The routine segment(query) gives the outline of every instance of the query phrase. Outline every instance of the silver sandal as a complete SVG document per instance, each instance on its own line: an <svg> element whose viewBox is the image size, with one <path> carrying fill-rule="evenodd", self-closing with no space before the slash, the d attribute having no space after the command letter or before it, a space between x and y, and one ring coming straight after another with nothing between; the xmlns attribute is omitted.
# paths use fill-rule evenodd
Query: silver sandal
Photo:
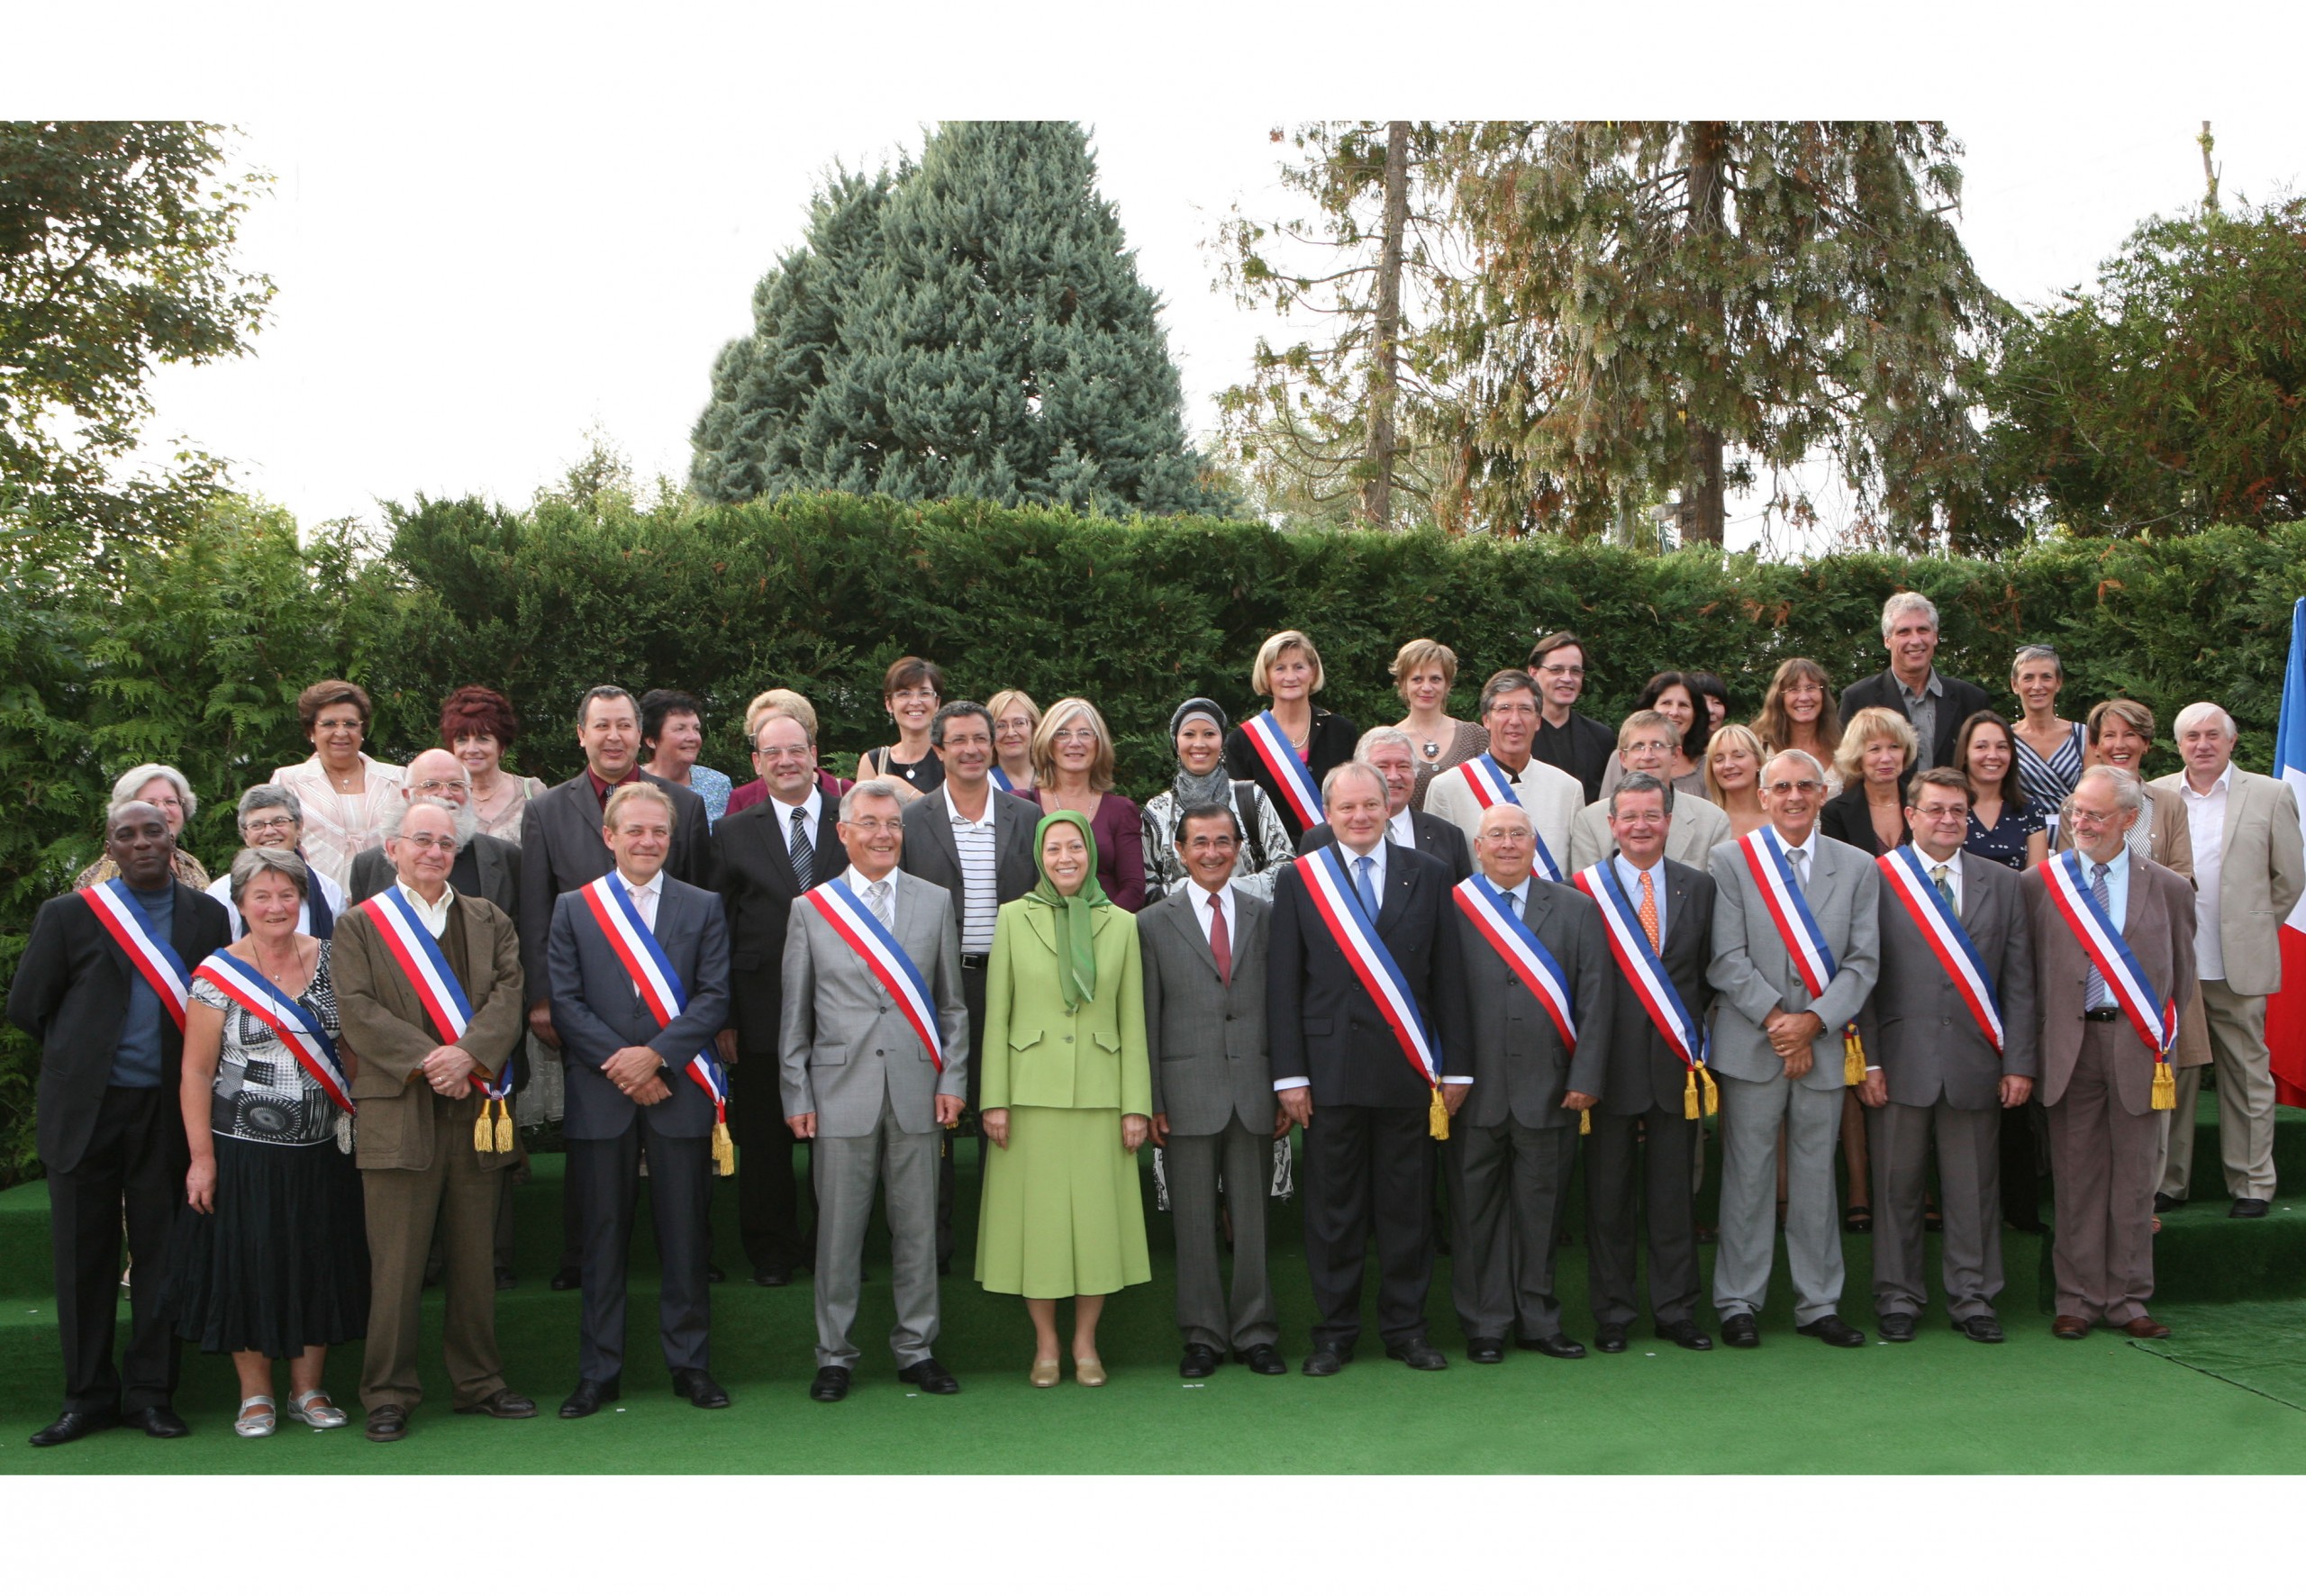
<svg viewBox="0 0 2306 1596"><path fill-rule="evenodd" d="M233 1427L236 1434L246 1438L262 1438L274 1435L277 1427L277 1407L274 1398L268 1394L245 1398L240 1405ZM251 1409L263 1409L260 1414L251 1417Z"/></svg>
<svg viewBox="0 0 2306 1596"><path fill-rule="evenodd" d="M322 1388L315 1388L291 1397L290 1413L316 1430L343 1428L349 1423L348 1415L333 1405L328 1392Z"/></svg>

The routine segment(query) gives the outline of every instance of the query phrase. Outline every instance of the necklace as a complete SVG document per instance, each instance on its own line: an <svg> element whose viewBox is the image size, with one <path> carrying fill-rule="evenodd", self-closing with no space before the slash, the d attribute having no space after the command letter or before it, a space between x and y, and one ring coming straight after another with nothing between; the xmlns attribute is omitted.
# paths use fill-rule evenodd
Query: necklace
<svg viewBox="0 0 2306 1596"><path fill-rule="evenodd" d="M1422 744L1422 752L1424 759L1429 763L1437 761L1439 751L1439 743L1435 740L1429 740Z"/></svg>

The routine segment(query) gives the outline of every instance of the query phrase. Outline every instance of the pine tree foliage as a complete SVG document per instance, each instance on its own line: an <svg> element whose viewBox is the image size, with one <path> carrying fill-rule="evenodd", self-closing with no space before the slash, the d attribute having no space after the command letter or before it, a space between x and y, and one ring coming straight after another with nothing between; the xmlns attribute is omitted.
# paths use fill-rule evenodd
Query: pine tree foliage
<svg viewBox="0 0 2306 1596"><path fill-rule="evenodd" d="M954 122L943 123L928 137L919 160L872 177L838 174L812 206L806 241L763 278L754 294L754 332L725 347L714 367L712 400L695 429L691 486L719 503L804 489L880 494L908 500L967 497L1121 512L1172 513L1221 509L1227 499L1185 442L1180 376L1168 354L1157 297L1139 279L1113 207L1101 197L1086 132L1076 122Z"/></svg>

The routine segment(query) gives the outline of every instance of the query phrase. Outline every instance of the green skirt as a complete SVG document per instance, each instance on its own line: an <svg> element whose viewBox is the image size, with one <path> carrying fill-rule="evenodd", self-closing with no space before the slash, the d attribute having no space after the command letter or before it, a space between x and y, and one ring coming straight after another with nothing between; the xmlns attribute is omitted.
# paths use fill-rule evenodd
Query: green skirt
<svg viewBox="0 0 2306 1596"><path fill-rule="evenodd" d="M978 1238L976 1278L990 1292L1048 1299L1107 1294L1151 1279L1138 1162L1121 1145L1119 1110L1012 1107L1008 1147L988 1146Z"/></svg>

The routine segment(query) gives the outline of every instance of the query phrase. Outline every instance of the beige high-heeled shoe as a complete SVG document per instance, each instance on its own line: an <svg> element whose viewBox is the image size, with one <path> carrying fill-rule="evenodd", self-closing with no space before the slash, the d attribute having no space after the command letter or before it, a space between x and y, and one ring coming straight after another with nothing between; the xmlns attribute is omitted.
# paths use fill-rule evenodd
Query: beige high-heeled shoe
<svg viewBox="0 0 2306 1596"><path fill-rule="evenodd" d="M1054 1359L1042 1360L1037 1358L1032 1365L1030 1376L1030 1383L1034 1387L1045 1389L1054 1387L1059 1382L1061 1370L1059 1360Z"/></svg>
<svg viewBox="0 0 2306 1596"><path fill-rule="evenodd" d="M1083 1386L1094 1388L1103 1386L1106 1382L1106 1373L1100 1358L1092 1357L1085 1359L1076 1358L1076 1376L1077 1383Z"/></svg>

